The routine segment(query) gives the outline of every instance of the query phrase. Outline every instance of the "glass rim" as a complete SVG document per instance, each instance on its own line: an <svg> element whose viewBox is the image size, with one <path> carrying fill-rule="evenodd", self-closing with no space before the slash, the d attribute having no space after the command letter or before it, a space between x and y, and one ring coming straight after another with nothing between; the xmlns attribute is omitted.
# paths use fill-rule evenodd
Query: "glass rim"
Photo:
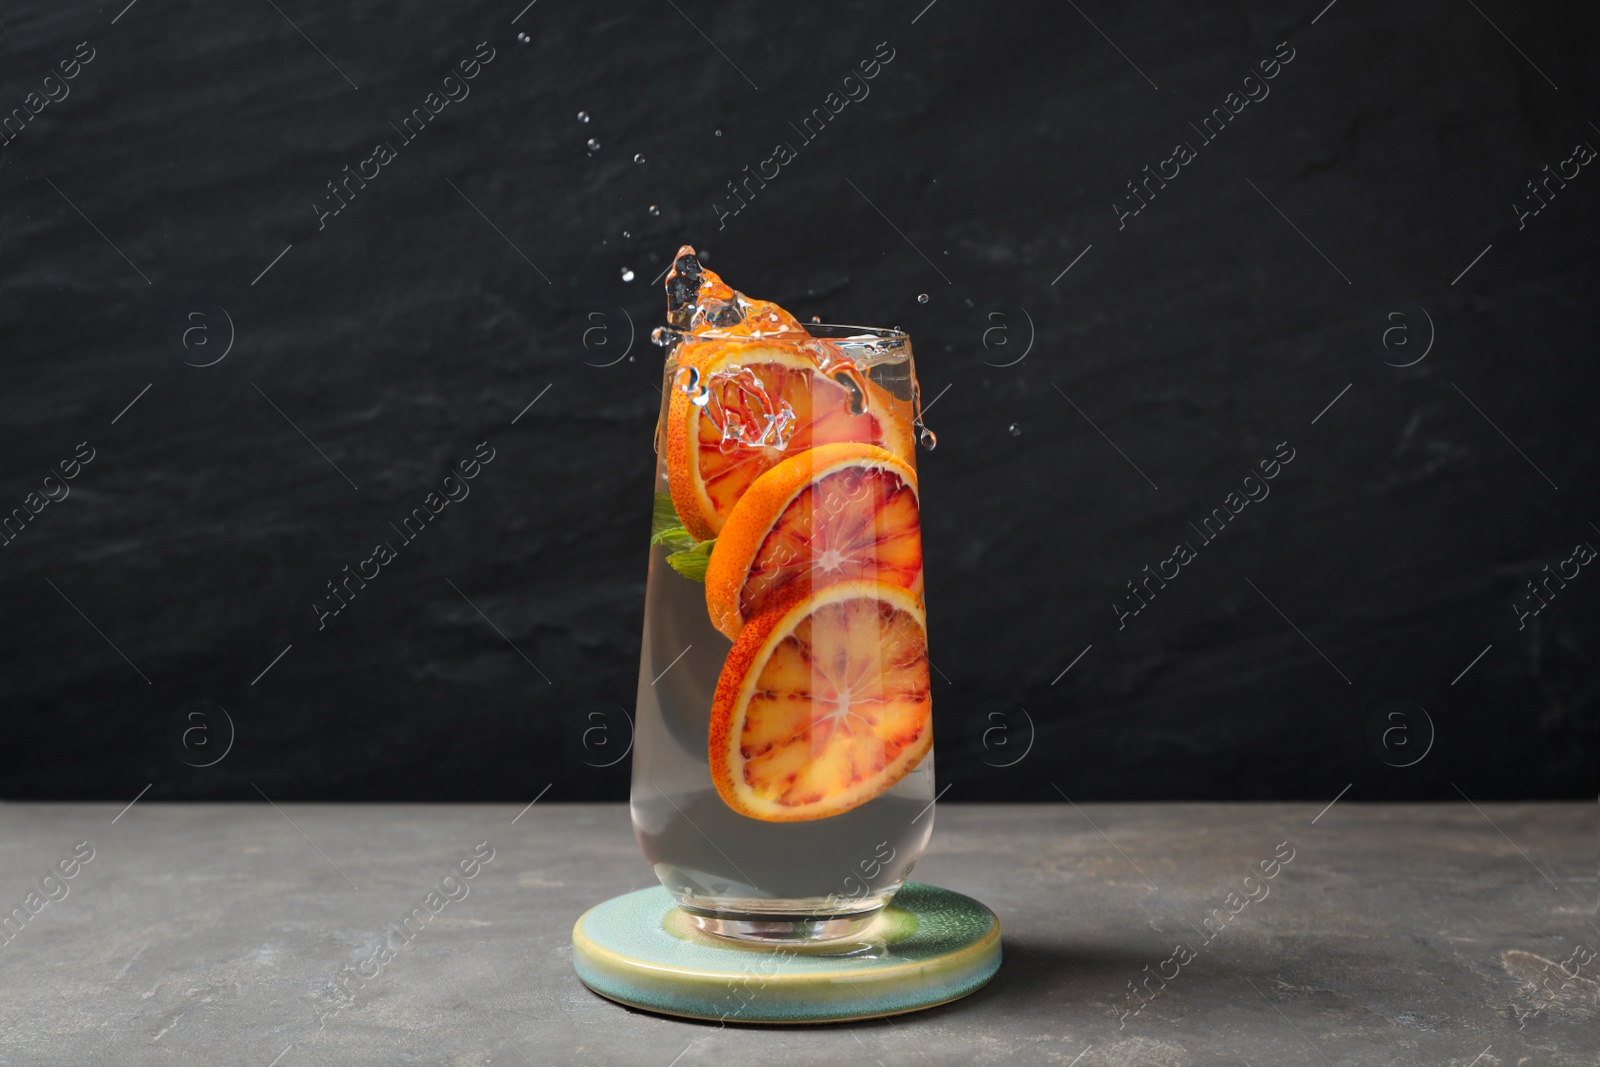
<svg viewBox="0 0 1600 1067"><path fill-rule="evenodd" d="M695 332L669 325L657 327L665 335L681 340L737 340L755 343L793 340L802 341L808 339L841 342L855 341L894 345L908 345L910 341L909 333L898 327L889 328L827 323L801 323L809 337L800 337L784 334L757 336L714 329ZM814 333L819 330L827 333Z"/></svg>

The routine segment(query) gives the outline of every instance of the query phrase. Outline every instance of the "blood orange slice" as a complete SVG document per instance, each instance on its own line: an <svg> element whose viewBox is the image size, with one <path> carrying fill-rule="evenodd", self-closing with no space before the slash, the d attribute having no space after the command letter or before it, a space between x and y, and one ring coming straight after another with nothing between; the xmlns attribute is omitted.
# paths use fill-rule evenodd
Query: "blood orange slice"
<svg viewBox="0 0 1600 1067"><path fill-rule="evenodd" d="M841 580L885 581L921 595L922 558L916 476L908 464L881 447L853 442L822 445L784 460L760 476L734 505L719 535L706 572L706 597L712 623L730 639L777 594L788 587L820 588Z"/></svg>
<svg viewBox="0 0 1600 1067"><path fill-rule="evenodd" d="M904 587L882 582L841 582L809 596L800 587L787 589L745 626L726 659L712 705L709 745L710 774L723 800L738 813L764 821L808 821L838 815L879 796L912 770L932 748L931 701L924 611L918 599Z"/></svg>
<svg viewBox="0 0 1600 1067"><path fill-rule="evenodd" d="M844 385L825 374L800 343L791 345L731 339L686 341L678 357L679 374L690 374L706 392L698 406L682 388L672 388L668 411L667 460L669 487L678 514L688 531L701 541L717 536L736 501L763 473L790 456L821 444L850 441L880 444L903 456L911 456L911 431L891 409L892 401L880 387L865 378L865 398L856 397L859 387Z"/></svg>

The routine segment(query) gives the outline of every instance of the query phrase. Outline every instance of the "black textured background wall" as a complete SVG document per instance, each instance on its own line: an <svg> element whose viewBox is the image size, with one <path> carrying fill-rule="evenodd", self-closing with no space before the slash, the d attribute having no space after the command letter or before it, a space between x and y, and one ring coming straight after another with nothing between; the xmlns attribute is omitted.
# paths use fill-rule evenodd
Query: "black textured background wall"
<svg viewBox="0 0 1600 1067"><path fill-rule="evenodd" d="M495 3L119 2L11 5L4 19L0 188L0 450L3 791L7 797L159 797L493 799L622 797L639 644L660 352L647 341L665 306L658 279L680 242L696 243L733 285L824 321L904 326L913 336L937 449L921 459L940 774L950 800L1215 797L1572 797L1600 790L1596 656L1600 631L1594 338L1600 181L1594 5L1572 2L972 4ZM324 626L313 606L464 458L493 455L457 501Z"/></svg>

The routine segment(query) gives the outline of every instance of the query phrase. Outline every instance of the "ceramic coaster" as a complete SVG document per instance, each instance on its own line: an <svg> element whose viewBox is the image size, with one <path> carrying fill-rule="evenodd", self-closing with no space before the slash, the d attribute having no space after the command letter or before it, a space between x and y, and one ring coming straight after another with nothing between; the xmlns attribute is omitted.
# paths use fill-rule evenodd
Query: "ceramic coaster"
<svg viewBox="0 0 1600 1067"><path fill-rule="evenodd" d="M923 884L908 882L861 936L817 945L774 946L736 942L703 933L663 887L632 892L595 906L579 919L573 930L573 961L580 980L597 993L629 1006L660 1013L715 1021L780 1024L817 1023L872 1018L918 1010L959 999L981 988L998 970L1001 959L999 920L986 906L962 894Z"/></svg>

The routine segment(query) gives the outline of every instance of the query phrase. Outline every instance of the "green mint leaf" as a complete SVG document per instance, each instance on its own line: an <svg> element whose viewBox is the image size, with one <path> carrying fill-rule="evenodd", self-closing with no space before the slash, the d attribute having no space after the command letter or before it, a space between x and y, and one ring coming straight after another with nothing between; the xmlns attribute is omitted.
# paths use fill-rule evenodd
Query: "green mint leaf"
<svg viewBox="0 0 1600 1067"><path fill-rule="evenodd" d="M652 533L651 544L661 543L664 534L674 529L683 530L683 524L677 514L670 494L659 491L655 493L652 520Z"/></svg>
<svg viewBox="0 0 1600 1067"><path fill-rule="evenodd" d="M652 534L650 540L650 545L663 544L674 550L691 550L696 544L694 537L685 529L676 512L671 497L668 493L656 492L652 517Z"/></svg>
<svg viewBox="0 0 1600 1067"><path fill-rule="evenodd" d="M664 545L670 550L665 560L678 574L695 581L704 582L710 554L716 539L699 542L685 529L676 511L669 493L656 492L652 520L651 545Z"/></svg>
<svg viewBox="0 0 1600 1067"><path fill-rule="evenodd" d="M692 547L673 552L666 556L666 562L679 574L693 581L704 582L711 552L715 544L715 538L702 542L694 543Z"/></svg>
<svg viewBox="0 0 1600 1067"><path fill-rule="evenodd" d="M675 550L685 550L692 549L696 543L693 537L682 527L672 527L653 534L650 540L650 545L663 544Z"/></svg>

